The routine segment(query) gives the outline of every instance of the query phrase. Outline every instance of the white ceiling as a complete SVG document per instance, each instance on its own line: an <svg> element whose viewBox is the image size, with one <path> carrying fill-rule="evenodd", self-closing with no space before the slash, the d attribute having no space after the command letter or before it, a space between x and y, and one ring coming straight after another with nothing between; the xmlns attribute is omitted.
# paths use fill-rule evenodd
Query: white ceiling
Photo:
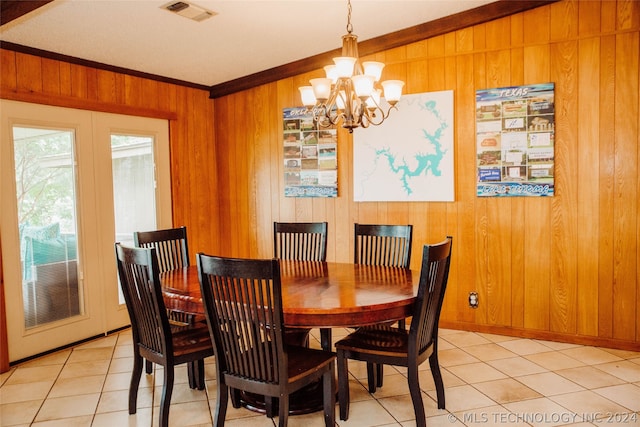
<svg viewBox="0 0 640 427"><path fill-rule="evenodd" d="M160 8L172 1L167 0L56 0L0 27L0 40L78 58L202 85L211 86L339 48L342 35L346 33L347 0L188 0L194 4L218 14L201 22L196 22ZM353 32L362 41L490 3L495 0L352 0L352 18Z"/></svg>

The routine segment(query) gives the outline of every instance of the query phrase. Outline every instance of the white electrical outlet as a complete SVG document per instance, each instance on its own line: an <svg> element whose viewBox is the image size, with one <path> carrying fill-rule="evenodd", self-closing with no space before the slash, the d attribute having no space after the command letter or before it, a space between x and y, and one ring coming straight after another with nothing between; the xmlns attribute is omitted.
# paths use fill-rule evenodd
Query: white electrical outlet
<svg viewBox="0 0 640 427"><path fill-rule="evenodd" d="M479 301L478 300L478 296L477 292L470 292L469 295L468 299L469 305L472 308L477 308L478 306Z"/></svg>

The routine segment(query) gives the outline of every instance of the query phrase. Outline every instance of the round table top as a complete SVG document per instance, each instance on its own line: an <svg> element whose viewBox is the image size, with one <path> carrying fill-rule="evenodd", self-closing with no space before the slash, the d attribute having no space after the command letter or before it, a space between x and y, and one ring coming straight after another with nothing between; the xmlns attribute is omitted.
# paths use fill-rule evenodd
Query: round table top
<svg viewBox="0 0 640 427"><path fill-rule="evenodd" d="M342 263L280 260L284 321L286 327L324 327L359 326L403 319L410 316L419 282L419 272L402 268ZM196 265L183 269L160 274L167 307L197 313L204 313Z"/></svg>

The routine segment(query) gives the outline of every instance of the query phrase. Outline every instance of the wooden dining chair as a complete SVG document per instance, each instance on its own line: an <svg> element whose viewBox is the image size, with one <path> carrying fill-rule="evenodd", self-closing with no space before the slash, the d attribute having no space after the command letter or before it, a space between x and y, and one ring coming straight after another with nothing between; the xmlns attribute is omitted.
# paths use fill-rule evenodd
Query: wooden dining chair
<svg viewBox="0 0 640 427"><path fill-rule="evenodd" d="M271 418L275 415L276 397L278 402L279 427L287 426L289 407L289 395L314 382L322 380L325 426L334 427L335 417L335 353L306 347L286 345L284 341L283 315L279 259L253 260L215 257L199 253L196 257L206 317L215 350L218 388L214 425L220 427L224 426L230 391L237 392L243 391L265 396L266 415Z"/></svg>
<svg viewBox="0 0 640 427"><path fill-rule="evenodd" d="M448 279L451 256L452 239L449 235L444 242L424 246L418 292L414 306L409 330L389 326L363 327L350 334L336 343L339 387L340 419L347 420L349 415L348 359L360 360L379 365L386 364L407 367L407 378L417 424L418 427L426 427L424 406L419 381L418 366L428 359L436 388L438 409L445 409L445 392L438 360L438 326L440 313Z"/></svg>
<svg viewBox="0 0 640 427"><path fill-rule="evenodd" d="M357 222L354 226L354 263L368 265L380 265L393 267L410 268L413 225L393 225L359 224Z"/></svg>
<svg viewBox="0 0 640 427"><path fill-rule="evenodd" d="M129 414L136 413L138 389L143 367L143 359L164 366L164 372L159 419L160 427L168 427L170 403L174 381L174 366L187 363L191 388L203 390L205 386L204 377L204 359L214 354L212 342L206 324L200 322L185 326L171 326L169 321L160 283L158 266L155 248L128 248L116 242L115 247L118 271L121 285L132 326L134 363L129 391Z"/></svg>
<svg viewBox="0 0 640 427"><path fill-rule="evenodd" d="M327 222L308 222L302 223L280 222L274 222L274 238L273 242L274 254L276 258L287 260L314 261L326 262L326 257L328 226Z"/></svg>
<svg viewBox="0 0 640 427"><path fill-rule="evenodd" d="M135 247L141 247L148 248L152 247L156 249L158 259L159 273L184 268L190 265L188 248L187 231L185 226L167 229L147 231L138 231L133 233Z"/></svg>
<svg viewBox="0 0 640 427"><path fill-rule="evenodd" d="M328 222L274 222L273 245L273 249L274 257L283 260L313 261L326 262L326 256L328 229ZM303 345L308 345L308 339L310 328L286 328L287 341L299 343ZM330 329L323 328L320 330L321 336L321 344L323 349L330 349L331 344L330 340L331 338Z"/></svg>
<svg viewBox="0 0 640 427"><path fill-rule="evenodd" d="M155 248L158 261L159 273L161 274L167 271L181 269L190 265L188 248L187 231L185 226L173 228L147 231L137 231L133 233L134 242L134 246L145 248ZM194 322L196 317L193 313L189 313L179 310L169 308L168 312L170 324L185 326ZM153 368L151 363L147 360L146 367L146 373L150 374Z"/></svg>
<svg viewBox="0 0 640 427"><path fill-rule="evenodd" d="M356 224L354 226L354 264L375 265L404 268L410 268L413 225ZM370 393L374 393L377 387L383 386L383 365L375 366L369 363L367 367L368 377L368 388ZM406 329L406 320L397 321L400 328Z"/></svg>

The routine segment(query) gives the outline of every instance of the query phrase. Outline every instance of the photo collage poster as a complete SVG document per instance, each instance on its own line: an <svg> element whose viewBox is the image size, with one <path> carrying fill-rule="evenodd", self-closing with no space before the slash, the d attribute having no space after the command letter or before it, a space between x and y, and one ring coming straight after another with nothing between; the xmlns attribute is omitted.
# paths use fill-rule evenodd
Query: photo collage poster
<svg viewBox="0 0 640 427"><path fill-rule="evenodd" d="M313 118L313 114L302 107L295 108L284 108L283 113L283 136L285 197L338 197L337 178L337 131L335 127L319 127Z"/></svg>
<svg viewBox="0 0 640 427"><path fill-rule="evenodd" d="M554 104L554 83L530 85L480 90L476 92L477 181L477 196L484 197L509 196L554 196L554 131L555 127Z"/></svg>

